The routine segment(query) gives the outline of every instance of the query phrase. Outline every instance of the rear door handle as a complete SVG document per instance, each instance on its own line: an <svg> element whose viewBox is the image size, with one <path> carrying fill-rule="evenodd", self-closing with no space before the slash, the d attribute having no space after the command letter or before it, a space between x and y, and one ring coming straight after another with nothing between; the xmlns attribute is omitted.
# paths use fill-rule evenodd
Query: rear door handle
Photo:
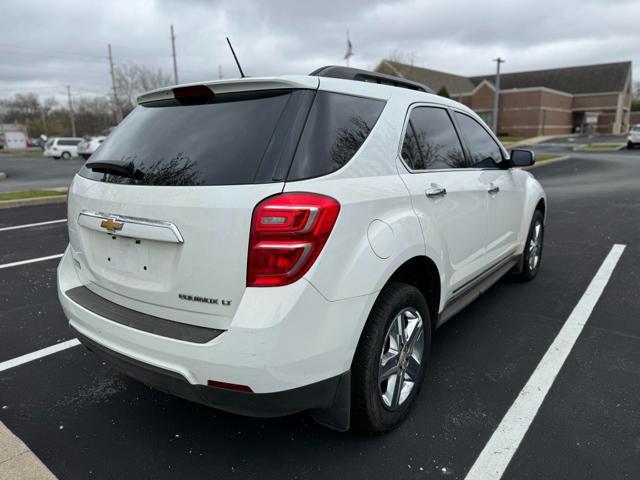
<svg viewBox="0 0 640 480"><path fill-rule="evenodd" d="M434 185L426 190L425 193L428 198L433 198L446 195L447 191L446 192L446 188Z"/></svg>
<svg viewBox="0 0 640 480"><path fill-rule="evenodd" d="M491 195L497 194L500 191L499 186L491 184L488 190L488 193Z"/></svg>

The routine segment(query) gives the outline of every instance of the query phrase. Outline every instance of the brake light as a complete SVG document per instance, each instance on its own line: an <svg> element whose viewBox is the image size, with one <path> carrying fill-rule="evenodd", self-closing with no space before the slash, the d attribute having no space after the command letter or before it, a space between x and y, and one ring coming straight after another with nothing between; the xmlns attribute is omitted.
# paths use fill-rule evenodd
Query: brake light
<svg viewBox="0 0 640 480"><path fill-rule="evenodd" d="M242 392L249 393L253 393L252 389L248 386L212 380L208 380L208 386L213 387Z"/></svg>
<svg viewBox="0 0 640 480"><path fill-rule="evenodd" d="M282 286L295 282L307 272L317 258L331 233L341 206L334 198L314 193L285 193L265 199L254 208L250 236L247 275L247 286L254 287Z"/></svg>

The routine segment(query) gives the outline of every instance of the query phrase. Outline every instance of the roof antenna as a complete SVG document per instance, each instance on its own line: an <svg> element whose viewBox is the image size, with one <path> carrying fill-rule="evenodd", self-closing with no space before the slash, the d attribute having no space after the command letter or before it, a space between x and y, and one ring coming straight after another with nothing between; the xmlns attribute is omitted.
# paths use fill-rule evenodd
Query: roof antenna
<svg viewBox="0 0 640 480"><path fill-rule="evenodd" d="M234 50L230 41L228 37L226 37L227 42L232 53L237 66L241 76L241 78L245 78L244 72L243 71L238 60Z"/></svg>

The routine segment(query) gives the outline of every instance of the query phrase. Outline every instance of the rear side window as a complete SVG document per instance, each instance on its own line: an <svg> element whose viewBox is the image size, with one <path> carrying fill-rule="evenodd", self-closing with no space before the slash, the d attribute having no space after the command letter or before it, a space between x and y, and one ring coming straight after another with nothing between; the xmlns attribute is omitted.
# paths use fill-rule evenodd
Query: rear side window
<svg viewBox="0 0 640 480"><path fill-rule="evenodd" d="M78 140L72 140L66 139L68 140L62 139L58 141L58 145L65 146L74 146L79 144L81 142Z"/></svg>
<svg viewBox="0 0 640 480"><path fill-rule="evenodd" d="M496 163L501 162L502 158L501 150L496 142L478 122L465 114L455 112L456 117L462 136L463 136L471 157L472 162L472 166L486 168L496 167Z"/></svg>
<svg viewBox="0 0 640 480"><path fill-rule="evenodd" d="M254 183L262 161L266 154L271 140L292 95L290 91L267 91L257 94L247 94L240 97L236 94L218 95L214 104L139 106L118 126L86 165L90 167L100 164L115 164L125 167L130 176L105 173L104 169L82 169L80 174L86 177L112 183L151 185L222 185Z"/></svg>
<svg viewBox="0 0 640 480"><path fill-rule="evenodd" d="M405 135L402 152L403 159L412 170L463 168L468 166L458 137L452 122L446 110L434 107L416 107L411 112L410 118Z"/></svg>
<svg viewBox="0 0 640 480"><path fill-rule="evenodd" d="M385 105L385 101L328 92L319 91L311 109L303 131L287 180L298 180L325 175L337 170L346 164L354 155L365 141L375 124Z"/></svg>

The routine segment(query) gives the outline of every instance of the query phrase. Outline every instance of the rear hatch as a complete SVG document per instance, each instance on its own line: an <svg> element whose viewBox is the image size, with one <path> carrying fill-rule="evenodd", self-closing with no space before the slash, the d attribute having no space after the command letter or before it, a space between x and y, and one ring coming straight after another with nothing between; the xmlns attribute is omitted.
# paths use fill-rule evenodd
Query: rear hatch
<svg viewBox="0 0 640 480"><path fill-rule="evenodd" d="M109 137L76 176L69 193L69 232L76 271L87 288L109 300L137 311L177 321L215 328L226 328L240 301L246 285L246 265L252 210L264 198L281 192L307 114L314 97L317 80L310 77L307 88L293 88L289 85L269 85L267 89L236 91L223 84L219 94L214 87L189 87L161 93L136 108Z"/></svg>
<svg viewBox="0 0 640 480"><path fill-rule="evenodd" d="M292 79L249 79L155 91L141 97L141 103L109 136L76 176L69 192L69 234L75 268L83 284L93 292L127 308L163 318L213 328L227 328L239 304L247 284L247 262L253 210L263 199L282 192L286 182L322 176L343 167L363 144L384 108L385 101L319 90L317 77L296 77Z"/></svg>

